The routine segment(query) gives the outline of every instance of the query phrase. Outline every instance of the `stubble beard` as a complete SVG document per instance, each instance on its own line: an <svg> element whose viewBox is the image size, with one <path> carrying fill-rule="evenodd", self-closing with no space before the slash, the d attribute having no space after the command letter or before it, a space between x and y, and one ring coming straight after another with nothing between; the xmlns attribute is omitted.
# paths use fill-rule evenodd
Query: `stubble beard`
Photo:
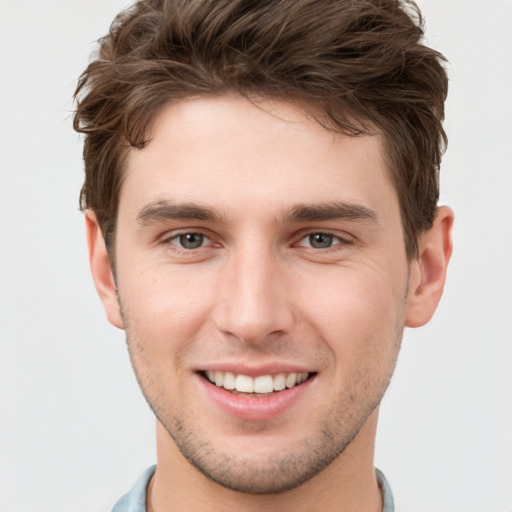
<svg viewBox="0 0 512 512"><path fill-rule="evenodd" d="M245 457L241 454L232 454L219 451L209 440L200 440L197 432L189 428L179 419L169 422L155 413L157 417L173 440L183 456L201 473L210 480L224 487L240 493L259 494L279 494L298 487L320 473L342 454L358 433L365 422L378 405L378 402L362 414L362 419L356 426L340 425L339 429L334 429L330 426L326 426L295 445L286 453L273 455L262 460Z"/></svg>
<svg viewBox="0 0 512 512"><path fill-rule="evenodd" d="M334 408L300 441L296 443L284 453L273 454L263 460L242 454L219 450L206 431L199 430L189 410L181 414L173 414L174 405L166 401L165 389L152 389L152 378L143 344L138 343L130 333L128 317L122 310L127 335L126 340L133 368L144 397L158 420L163 426L185 459L209 480L234 491L253 494L274 494L286 492L303 484L321 472L344 452L379 405L392 377L403 335L403 320L398 321L393 357L388 373L379 380L362 381L353 389L360 389L361 395L342 390ZM254 431L265 431L265 424L252 426Z"/></svg>
<svg viewBox="0 0 512 512"><path fill-rule="evenodd" d="M224 487L241 493L260 494L272 494L281 493L298 487L321 472L343 453L357 435L370 416L378 406L390 381L391 373L386 381L377 385L378 391L370 397L366 396L362 404L360 396L348 396L339 400L336 407L320 422L315 423L315 429L307 433L304 439L292 445L286 453L278 453L263 459L227 450L219 450L214 438L209 437L209 432L198 429L192 415L186 413L182 415L173 414L173 404L164 403L164 395L151 393L147 386L144 378L134 365L135 373L145 398L156 417L163 426L185 459L208 479ZM265 425L253 426L254 430L265 430ZM129 351L133 362L132 350Z"/></svg>

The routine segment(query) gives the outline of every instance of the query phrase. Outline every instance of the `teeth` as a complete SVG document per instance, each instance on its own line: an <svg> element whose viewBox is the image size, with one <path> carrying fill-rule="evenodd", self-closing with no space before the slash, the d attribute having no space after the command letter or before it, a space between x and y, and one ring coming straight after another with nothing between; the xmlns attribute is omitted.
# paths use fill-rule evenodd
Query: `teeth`
<svg viewBox="0 0 512 512"><path fill-rule="evenodd" d="M254 379L254 393L271 393L274 389L273 384L273 380L272 376L268 375L259 376Z"/></svg>
<svg viewBox="0 0 512 512"><path fill-rule="evenodd" d="M248 393L266 394L275 391L280 391L286 388L291 388L305 381L308 377L310 373L294 373L286 374L282 373L274 376L270 375L264 375L253 378L246 375L236 375L231 372L213 371L207 371L206 375L209 381L220 387L230 390L235 390L239 392Z"/></svg>
<svg viewBox="0 0 512 512"><path fill-rule="evenodd" d="M296 384L299 384L303 382L307 379L308 373L299 373L301 374L297 374L297 380Z"/></svg>
<svg viewBox="0 0 512 512"><path fill-rule="evenodd" d="M297 379L297 375L296 373L292 373L292 374L287 375L285 382L287 388L291 388L296 385Z"/></svg>
<svg viewBox="0 0 512 512"><path fill-rule="evenodd" d="M229 372L225 372L224 377L223 387L228 390L232 390L235 389L236 385L236 381L235 376L233 373Z"/></svg>
<svg viewBox="0 0 512 512"><path fill-rule="evenodd" d="M251 393L254 391L254 381L251 377L243 375L237 375L236 379L235 380L235 389L240 392Z"/></svg>
<svg viewBox="0 0 512 512"><path fill-rule="evenodd" d="M286 386L286 375L284 374L279 374L274 377L273 382L273 387L275 391L285 390Z"/></svg>

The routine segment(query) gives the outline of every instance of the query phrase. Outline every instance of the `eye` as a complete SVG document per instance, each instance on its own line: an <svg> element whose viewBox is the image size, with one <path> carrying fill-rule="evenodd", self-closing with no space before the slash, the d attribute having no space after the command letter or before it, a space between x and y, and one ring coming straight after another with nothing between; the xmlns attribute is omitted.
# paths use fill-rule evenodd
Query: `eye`
<svg viewBox="0 0 512 512"><path fill-rule="evenodd" d="M314 249L328 249L334 246L342 244L344 241L339 237L329 233L319 232L311 233L303 238L298 245L305 247L310 247Z"/></svg>
<svg viewBox="0 0 512 512"><path fill-rule="evenodd" d="M184 233L175 236L169 240L169 242L179 246L180 248L190 250L197 249L203 246L210 241L206 236L200 233Z"/></svg>
<svg viewBox="0 0 512 512"><path fill-rule="evenodd" d="M335 238L331 235L323 233L315 233L308 236L308 241L311 247L315 248L320 249L328 248L332 246Z"/></svg>

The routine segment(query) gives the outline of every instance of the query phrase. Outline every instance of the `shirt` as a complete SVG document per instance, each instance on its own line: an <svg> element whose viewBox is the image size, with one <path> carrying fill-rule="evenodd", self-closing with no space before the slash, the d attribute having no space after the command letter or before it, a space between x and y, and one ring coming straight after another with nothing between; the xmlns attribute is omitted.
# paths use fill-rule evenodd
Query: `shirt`
<svg viewBox="0 0 512 512"><path fill-rule="evenodd" d="M130 492L123 496L114 506L111 512L146 512L146 493L149 482L155 471L156 467L155 465L147 469L140 477ZM385 477L381 471L376 468L376 474L378 482L382 492L383 500L383 508L382 512L394 512L394 502L391 489Z"/></svg>

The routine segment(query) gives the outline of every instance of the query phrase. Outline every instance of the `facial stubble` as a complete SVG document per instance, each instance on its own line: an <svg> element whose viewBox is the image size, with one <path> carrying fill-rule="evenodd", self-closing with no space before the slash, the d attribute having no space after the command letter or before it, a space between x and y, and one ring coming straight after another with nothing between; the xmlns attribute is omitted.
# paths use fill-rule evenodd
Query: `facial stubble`
<svg viewBox="0 0 512 512"><path fill-rule="evenodd" d="M120 294L119 299L125 328L127 345L133 368L144 397L158 420L163 426L184 458L206 478L224 487L241 493L260 494L273 494L285 492L301 485L320 473L344 453L347 448L379 405L392 377L402 339L409 278L404 295L403 306L398 314L395 335L388 372L379 379L372 380L372 374L361 367L356 374L357 382L353 382L351 391L341 390L331 409L304 437L285 452L274 453L262 459L254 458L252 453L229 452L220 450L214 439L195 425L194 415L188 410L180 414L174 413L175 405L166 401L167 389L158 387L150 366L151 360L144 345L131 332L130 316L124 309ZM262 443L273 426L266 422L257 422L247 428L248 432L241 430L241 434L261 435Z"/></svg>

